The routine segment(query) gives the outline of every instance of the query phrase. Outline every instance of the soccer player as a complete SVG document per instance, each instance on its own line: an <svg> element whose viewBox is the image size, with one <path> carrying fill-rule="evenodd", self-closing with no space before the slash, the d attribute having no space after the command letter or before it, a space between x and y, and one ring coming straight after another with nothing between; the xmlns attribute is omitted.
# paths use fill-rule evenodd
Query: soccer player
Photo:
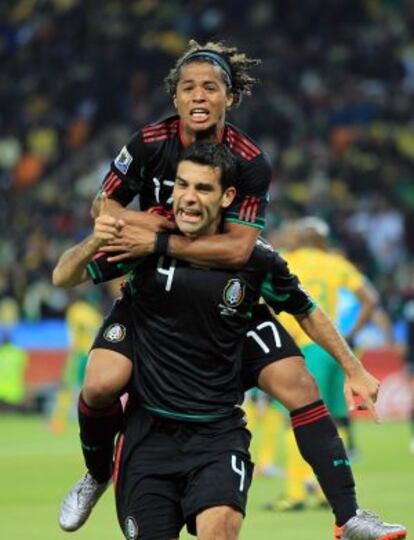
<svg viewBox="0 0 414 540"><path fill-rule="evenodd" d="M296 248L286 251L283 255L292 270L300 276L302 284L333 321L337 320L340 289L345 289L353 293L359 300L361 309L346 337L349 343L370 318L378 301L378 295L357 268L340 254L332 250L329 245L329 225L318 217L308 217L296 221L289 227L290 241ZM283 314L279 318L299 346L305 358L306 366L317 381L323 400L341 430L349 426L349 414L343 391L345 375L343 371L329 354L316 344L300 329L292 318ZM274 509L287 510L301 509L305 507L308 494L305 488L305 481L313 476L298 452L293 435L290 430L287 434L287 445L286 496L272 505Z"/></svg>
<svg viewBox="0 0 414 540"><path fill-rule="evenodd" d="M70 414L74 401L77 397L80 389L83 383L89 350L95 336L102 322L102 317L98 310L92 305L84 300L80 298L70 304L66 312L66 321L69 333L70 347L62 380L62 387L58 390L50 422L51 430L55 433L63 432Z"/></svg>
<svg viewBox="0 0 414 540"><path fill-rule="evenodd" d="M153 253L172 256L199 265L214 267L239 267L247 262L263 224L271 169L262 152L254 142L225 120L226 110L240 103L242 96L250 93L255 80L249 73L249 69L258 63L236 49L217 43L207 43L204 47L191 40L189 47L166 78L167 86L178 114L140 129L113 161L101 188L108 193L112 215L122 218L124 225L104 248L113 254L112 261L121 264L129 259ZM357 507L351 470L347 467L337 468L332 475L332 453L341 452L345 460L345 451L334 427L316 415L321 404L316 384L305 368L294 344L283 328L266 311L254 308L246 341L243 366L245 387L257 386L286 406L295 421L307 415L313 420L294 430L298 445L315 472L334 511L337 524L341 526L356 514ZM237 160L236 184L237 196L225 213L222 233L198 238L164 234L171 225L165 217L144 212L133 212L123 208L138 194L142 211L157 205L166 210L171 209L173 183L177 164L184 148L197 140L218 142L228 147ZM71 516L65 515L65 523L71 522L70 529L74 530L84 523L111 476L113 441L122 421L122 409L118 397L130 379L130 364L106 352L95 349L91 354L79 403L80 438L88 473L73 489L75 493L81 492L78 509ZM362 396L372 410L379 382L356 371L348 373L351 388ZM274 323L282 340L275 339ZM112 315L116 320L118 305L114 306Z"/></svg>
<svg viewBox="0 0 414 540"><path fill-rule="evenodd" d="M345 368L352 364L364 373L364 368L353 355L324 313L318 309L282 260L269 245L258 241L250 259L241 269L205 269L162 255L151 255L137 263L124 291L124 324L107 319L94 346L117 351L133 364L131 391L133 405L127 408L127 424L119 441L114 474L119 522L127 538L160 538L177 538L184 523L202 539L237 539L241 527L252 470L248 452L249 436L238 404L243 400L239 378L244 334L248 331L251 312L261 293L276 312L285 309L296 316L302 327L315 339L324 344ZM234 194L231 153L223 145L197 144L186 150L178 166L173 196L174 214L179 230L187 236L212 236L219 230L221 209L230 206ZM86 278L85 263L89 260L88 271L97 283L121 274L124 269L107 263L105 255L91 260L108 236L117 234L117 223L102 215L90 240L71 250L71 256L56 267L55 280L68 279L82 281ZM318 414L322 418L329 418L328 410L321 404ZM388 533L403 532L400 526L388 526ZM133 339L125 339L128 332L133 332ZM348 523L348 533L356 526Z"/></svg>

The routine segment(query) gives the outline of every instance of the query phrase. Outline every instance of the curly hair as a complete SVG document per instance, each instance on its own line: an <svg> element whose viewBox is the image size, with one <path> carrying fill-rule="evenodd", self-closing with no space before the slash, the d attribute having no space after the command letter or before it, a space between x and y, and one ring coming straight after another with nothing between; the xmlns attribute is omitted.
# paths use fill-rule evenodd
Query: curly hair
<svg viewBox="0 0 414 540"><path fill-rule="evenodd" d="M231 70L231 80L232 84L230 89L226 77L222 77L228 88L229 93L233 94L233 105L238 106L241 102L243 95L251 95L252 86L259 81L250 75L249 71L252 67L260 64L261 60L247 57L247 55L238 51L237 47L231 47L226 45L222 42L208 42L203 45L194 40L190 40L187 51L178 59L174 68L172 68L164 80L167 91L172 97L175 95L177 86L179 80L181 67L186 63L186 58L190 61L209 61L205 59L193 59L189 58L192 54L198 51L210 51L223 57L228 64Z"/></svg>

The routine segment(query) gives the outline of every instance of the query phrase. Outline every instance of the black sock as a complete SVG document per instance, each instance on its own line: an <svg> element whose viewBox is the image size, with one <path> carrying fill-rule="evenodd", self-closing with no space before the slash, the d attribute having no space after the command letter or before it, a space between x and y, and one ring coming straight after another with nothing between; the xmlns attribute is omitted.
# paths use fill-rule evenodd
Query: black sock
<svg viewBox="0 0 414 540"><path fill-rule="evenodd" d="M299 450L303 457L312 468L327 499L332 507L338 526L342 526L346 521L356 514L357 506L354 481L350 464L344 446L328 410L322 400L321 400L291 412L291 420Z"/></svg>
<svg viewBox="0 0 414 540"><path fill-rule="evenodd" d="M107 407L98 409L89 407L85 402L80 393L78 404L78 417L80 429L80 437L82 449L86 466L93 477L99 482L103 482L108 480L112 473L112 464L114 448L114 438L121 428L122 424L123 414L122 406L120 400Z"/></svg>

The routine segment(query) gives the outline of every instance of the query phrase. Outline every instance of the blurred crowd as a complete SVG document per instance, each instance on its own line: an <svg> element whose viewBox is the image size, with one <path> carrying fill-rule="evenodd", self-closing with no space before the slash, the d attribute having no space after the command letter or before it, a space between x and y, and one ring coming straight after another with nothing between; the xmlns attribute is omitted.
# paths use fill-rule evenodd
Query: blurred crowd
<svg viewBox="0 0 414 540"><path fill-rule="evenodd" d="M3 233L0 242L0 322L21 318L32 320L63 315L69 300L67 293L51 288L50 273L61 251L83 237L91 227L89 207L110 162L135 129L172 111L162 80L191 38L223 40L264 61L255 72L262 82L229 119L258 141L267 151L274 165L271 208L268 214L268 232L288 219L308 214L319 215L330 223L337 244L373 281L392 310L397 308L399 296L407 285L414 257L414 2L409 0L292 0L288 2L268 0L189 1L169 0L3 0L0 5L0 220Z"/></svg>

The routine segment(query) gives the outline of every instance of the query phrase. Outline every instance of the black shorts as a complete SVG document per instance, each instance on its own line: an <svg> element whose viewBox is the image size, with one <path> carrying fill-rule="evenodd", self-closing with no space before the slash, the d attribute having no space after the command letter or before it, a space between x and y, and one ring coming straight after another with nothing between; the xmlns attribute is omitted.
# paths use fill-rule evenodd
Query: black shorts
<svg viewBox="0 0 414 540"><path fill-rule="evenodd" d="M246 334L242 363L242 372L241 376L243 389L247 390L258 385L258 378L261 371L264 367L276 361L294 356L304 356L294 341L278 320L273 316L266 305L261 304L254 307L249 329ZM135 349L133 335L133 324L129 305L123 298L116 300L111 311L104 321L96 337L91 349L102 348L117 351L133 361L135 356ZM139 359L139 350L137 355Z"/></svg>
<svg viewBox="0 0 414 540"><path fill-rule="evenodd" d="M251 321L249 330L247 331L243 350L242 369L242 382L244 390L248 390L253 387L258 386L258 380L261 370L268 365L274 362L290 357L303 355L293 339L278 320L272 315L268 307L264 304L259 304L254 307L253 312L253 317Z"/></svg>
<svg viewBox="0 0 414 540"><path fill-rule="evenodd" d="M133 361L135 356L135 348L133 336L133 326L132 315L127 303L123 298L118 298L114 303L110 312L105 318L91 347L91 350L98 348L112 350L121 354Z"/></svg>
<svg viewBox="0 0 414 540"><path fill-rule="evenodd" d="M205 509L220 505L229 505L245 515L248 491L251 483L253 468L249 453L250 433L240 422L232 418L204 424L163 419L135 406L128 407L126 427L119 440L115 461L114 480L118 520L127 540L165 540L179 537L179 532L186 523L190 534L196 534L196 516Z"/></svg>

